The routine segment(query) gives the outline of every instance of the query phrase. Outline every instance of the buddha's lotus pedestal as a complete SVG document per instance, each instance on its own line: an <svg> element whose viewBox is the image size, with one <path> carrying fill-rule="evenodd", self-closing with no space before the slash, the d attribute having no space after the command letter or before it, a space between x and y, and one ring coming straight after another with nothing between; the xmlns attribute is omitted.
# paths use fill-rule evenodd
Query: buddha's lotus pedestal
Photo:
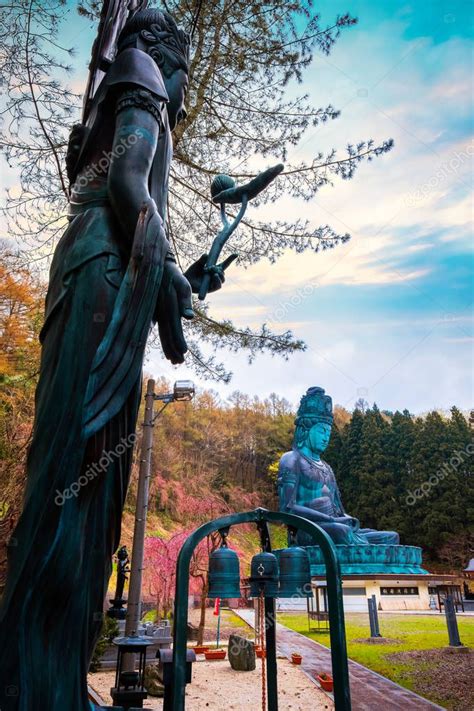
<svg viewBox="0 0 474 711"><path fill-rule="evenodd" d="M343 582L343 603L346 612L368 612L368 599L375 595L379 611L403 612L408 610L417 611L435 611L440 609L440 599L438 591L442 597L443 591L458 597L460 593L458 581L455 576L431 574L422 567L422 549L414 546L379 544L358 544L352 545L336 544L335 548L340 565ZM309 557L313 592L313 598L308 602L305 598L278 599L278 607L280 611L289 610L308 611L311 615L313 631L324 631L315 620L328 621L326 569L322 552L319 546L309 545L304 547ZM278 559L280 551L274 551Z"/></svg>
<svg viewBox="0 0 474 711"><path fill-rule="evenodd" d="M343 545L339 544L335 546L343 577L347 575L359 575L374 574L389 575L394 574L423 575L429 574L422 566L422 549L414 546L396 545L385 545L381 544L375 545ZM325 567L323 555L319 546L306 546L310 561L311 575L316 576L325 575Z"/></svg>

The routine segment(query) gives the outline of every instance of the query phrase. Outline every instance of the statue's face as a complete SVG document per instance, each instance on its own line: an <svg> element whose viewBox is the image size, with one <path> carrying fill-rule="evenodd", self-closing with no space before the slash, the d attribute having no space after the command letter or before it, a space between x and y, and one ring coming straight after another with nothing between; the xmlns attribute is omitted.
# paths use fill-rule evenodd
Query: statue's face
<svg viewBox="0 0 474 711"><path fill-rule="evenodd" d="M183 120L186 116L185 104L188 88L188 75L183 69L179 68L170 73L169 76L163 75L164 80L169 99L167 106L168 117L171 130L174 130L179 122Z"/></svg>
<svg viewBox="0 0 474 711"><path fill-rule="evenodd" d="M310 430L309 430L307 442L310 450L319 454L325 451L329 442L331 431L331 425L329 424L320 422L312 426Z"/></svg>

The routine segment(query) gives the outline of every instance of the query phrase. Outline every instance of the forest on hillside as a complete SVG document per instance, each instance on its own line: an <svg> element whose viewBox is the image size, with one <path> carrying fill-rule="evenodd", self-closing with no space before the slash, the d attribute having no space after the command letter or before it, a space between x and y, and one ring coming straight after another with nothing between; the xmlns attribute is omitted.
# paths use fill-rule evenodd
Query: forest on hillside
<svg viewBox="0 0 474 711"><path fill-rule="evenodd" d="M325 458L335 470L346 511L360 519L362 526L399 531L402 543L423 546L426 561L443 570L460 570L473 554L474 497L472 488L473 420L454 406L449 414L433 411L417 417L407 411L391 413L362 402L351 413L336 405L333 432ZM202 389L192 402L172 404L162 414L155 428L150 510L160 519L163 532L187 529L215 515L260 506L276 507L276 473L279 456L291 447L294 416L292 405L279 393L263 400L236 391L224 402L210 389ZM35 385L39 367L38 335L42 320L44 291L26 269L14 273L0 263L0 570L5 566L5 545L20 512L24 478L24 464L33 422ZM137 472L135 460L126 508L133 512ZM171 384L158 379L157 390L164 392L170 390Z"/></svg>
<svg viewBox="0 0 474 711"><path fill-rule="evenodd" d="M361 404L351 413L337 406L331 439L324 457L334 469L346 511L360 519L362 526L399 532L403 543L423 546L428 561L453 570L466 566L473 547L474 496L472 491L473 435L469 421L455 406L448 415L434 411L417 418L408 412L381 412L376 405L370 408ZM274 394L264 401L236 392L224 403L210 390L199 393L194 403L176 406L168 410L157 428L153 456L154 479L152 504L155 511L185 525L197 517L204 504L204 515L245 508L251 504L276 507L276 475L279 457L292 446L294 413L288 401Z"/></svg>

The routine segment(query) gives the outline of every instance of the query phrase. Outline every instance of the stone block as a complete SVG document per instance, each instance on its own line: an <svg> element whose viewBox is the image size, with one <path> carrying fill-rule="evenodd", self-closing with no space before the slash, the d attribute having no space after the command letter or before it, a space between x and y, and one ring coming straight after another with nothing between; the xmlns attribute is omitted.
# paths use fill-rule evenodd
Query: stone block
<svg viewBox="0 0 474 711"><path fill-rule="evenodd" d="M159 697L163 697L164 693L164 686L161 680L161 675L158 667L158 663L151 663L145 666L144 684L146 691L152 696Z"/></svg>
<svg viewBox="0 0 474 711"><path fill-rule="evenodd" d="M256 669L255 646L252 641L238 635L233 634L229 636L228 653L229 661L232 669L239 671L252 671Z"/></svg>
<svg viewBox="0 0 474 711"><path fill-rule="evenodd" d="M197 626L195 626L188 622L187 627L187 640L190 641L197 641L198 637L198 633L199 631Z"/></svg>

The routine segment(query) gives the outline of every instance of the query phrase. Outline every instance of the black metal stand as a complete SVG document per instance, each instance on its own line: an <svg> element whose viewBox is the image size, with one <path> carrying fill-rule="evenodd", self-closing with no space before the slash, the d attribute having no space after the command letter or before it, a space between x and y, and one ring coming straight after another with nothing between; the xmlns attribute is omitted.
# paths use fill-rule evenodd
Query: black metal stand
<svg viewBox="0 0 474 711"><path fill-rule="evenodd" d="M452 596L448 595L445 599L445 612L449 638L449 645L453 647L461 647L463 646L460 639L454 603Z"/></svg>
<svg viewBox="0 0 474 711"><path fill-rule="evenodd" d="M276 632L275 627L276 619L274 598L266 598L264 603L265 623L266 655L267 697L268 711L278 711L277 665L276 654ZM266 552L272 552L271 542L268 524L266 521L260 521L257 525L260 536L262 550Z"/></svg>
<svg viewBox="0 0 474 711"><path fill-rule="evenodd" d="M307 598L308 631L320 633L329 633L329 615L327 607L326 591L324 587L324 610L321 610L320 601L320 594L321 588L316 586L316 592L311 598ZM311 625L311 623L317 621L317 627ZM314 602L316 599L316 610L314 610Z"/></svg>
<svg viewBox="0 0 474 711"><path fill-rule="evenodd" d="M368 601L369 618L370 626L370 634L371 638L380 638L381 636L379 626L377 606L376 600L376 596L372 594L372 596Z"/></svg>

